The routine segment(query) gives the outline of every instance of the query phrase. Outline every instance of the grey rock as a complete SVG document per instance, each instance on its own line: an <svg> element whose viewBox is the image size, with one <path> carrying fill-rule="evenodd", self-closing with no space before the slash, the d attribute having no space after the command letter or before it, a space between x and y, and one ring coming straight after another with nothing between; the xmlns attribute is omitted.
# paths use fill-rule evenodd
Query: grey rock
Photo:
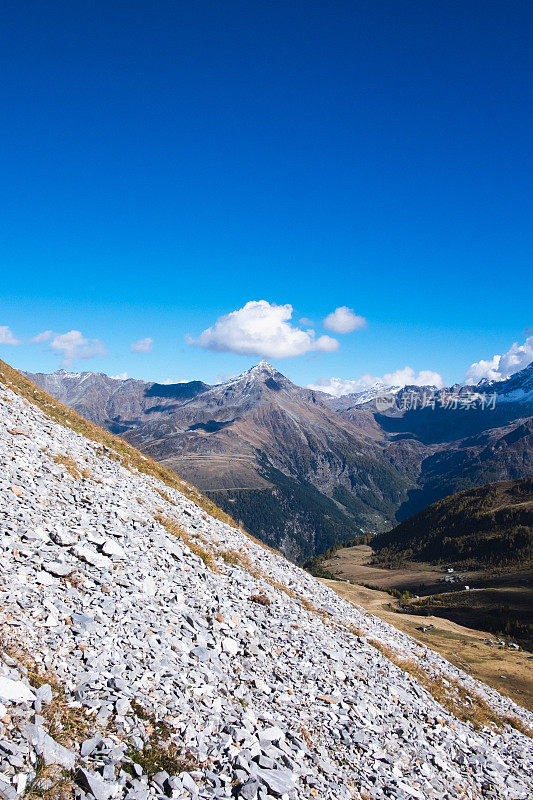
<svg viewBox="0 0 533 800"><path fill-rule="evenodd" d="M85 757L91 755L99 746L103 739L100 733L95 736L82 742L80 750L82 756Z"/></svg>
<svg viewBox="0 0 533 800"><path fill-rule="evenodd" d="M0 676L0 699L5 702L19 703L30 702L35 699L35 694L29 687L20 680L12 680L12 679Z"/></svg>
<svg viewBox="0 0 533 800"><path fill-rule="evenodd" d="M78 784L87 791L96 800L108 800L115 793L115 784L106 782L95 773L79 767L76 773L75 779Z"/></svg>
<svg viewBox="0 0 533 800"><path fill-rule="evenodd" d="M191 794L196 795L198 794L198 787L196 783L190 775L189 773L185 772L181 775L181 780L183 788L188 790Z"/></svg>
<svg viewBox="0 0 533 800"><path fill-rule="evenodd" d="M77 542L77 538L73 534L66 530L58 528L49 532L49 536L52 541L58 545L62 547L69 547L73 545Z"/></svg>
<svg viewBox="0 0 533 800"><path fill-rule="evenodd" d="M42 568L47 572L57 577L63 577L69 575L73 571L73 567L71 565L58 561L43 563Z"/></svg>
<svg viewBox="0 0 533 800"><path fill-rule="evenodd" d="M73 769L75 762L75 754L57 742L41 727L30 723L26 727L26 736L38 754L42 756L46 765L58 764L67 769Z"/></svg>
<svg viewBox="0 0 533 800"><path fill-rule="evenodd" d="M126 553L123 547L122 547L117 543L112 540L108 539L102 544L102 553L107 556L122 559L126 558Z"/></svg>
<svg viewBox="0 0 533 800"><path fill-rule="evenodd" d="M110 568L112 564L109 558L100 554L94 550L87 546L81 545L75 545L72 549L72 553L80 560L88 564L99 568L100 569Z"/></svg>
<svg viewBox="0 0 533 800"><path fill-rule="evenodd" d="M258 793L260 785L258 780L252 778L242 785L238 791L238 796L244 800L256 800Z"/></svg>
<svg viewBox="0 0 533 800"><path fill-rule="evenodd" d="M267 786L270 792L276 796L280 796L291 791L295 786L295 782L292 773L284 769L279 768L277 769L258 769L256 773L256 777Z"/></svg>
<svg viewBox="0 0 533 800"><path fill-rule="evenodd" d="M43 703L48 704L52 702L53 696L52 689L49 684L43 684L35 690L36 697Z"/></svg>
<svg viewBox="0 0 533 800"><path fill-rule="evenodd" d="M224 650L231 655L236 655L239 651L239 644L233 639L226 636L223 640L222 645Z"/></svg>

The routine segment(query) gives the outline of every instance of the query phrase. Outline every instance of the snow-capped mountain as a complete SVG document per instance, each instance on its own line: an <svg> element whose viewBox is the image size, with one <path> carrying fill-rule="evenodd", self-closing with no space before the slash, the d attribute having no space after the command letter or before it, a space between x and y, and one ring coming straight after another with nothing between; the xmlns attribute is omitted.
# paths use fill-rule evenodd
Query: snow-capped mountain
<svg viewBox="0 0 533 800"><path fill-rule="evenodd" d="M504 381L497 381L482 379L475 387L476 391L486 393L495 393L498 397L499 402L529 404L533 413L533 362L525 368L514 374Z"/></svg>

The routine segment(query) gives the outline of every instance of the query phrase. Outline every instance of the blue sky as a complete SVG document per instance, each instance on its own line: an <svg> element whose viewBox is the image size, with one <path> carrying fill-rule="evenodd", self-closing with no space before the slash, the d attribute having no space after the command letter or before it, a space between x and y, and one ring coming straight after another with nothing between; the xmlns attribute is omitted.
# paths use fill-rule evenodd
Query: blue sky
<svg viewBox="0 0 533 800"><path fill-rule="evenodd" d="M201 378L210 382L245 369L266 353L248 353L246 325L221 339L201 332L253 300L294 309L283 324L315 332L297 355L268 359L298 383L314 383L319 377L353 379L366 372L378 377L405 367L439 372L445 382L461 380L469 364L501 354L531 335L532 173L533 4L526 2L312 2L87 2L5 2L0 12L1 99L4 119L0 130L1 192L0 234L2 267L0 325L5 327L0 356L19 368L47 371L57 368L67 352L64 335L75 330L72 367L159 380ZM341 306L366 319L366 325L344 334L323 326L324 318ZM144 352L131 352L131 343L152 338ZM50 330L48 341L29 344L28 339ZM338 342L328 349L317 344L325 334ZM279 336L302 338L283 327Z"/></svg>

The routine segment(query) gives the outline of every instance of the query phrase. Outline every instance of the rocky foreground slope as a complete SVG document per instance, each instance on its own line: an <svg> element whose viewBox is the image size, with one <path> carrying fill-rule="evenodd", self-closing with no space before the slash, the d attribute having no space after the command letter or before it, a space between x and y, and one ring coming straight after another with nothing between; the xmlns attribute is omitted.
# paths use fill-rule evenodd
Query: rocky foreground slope
<svg viewBox="0 0 533 800"><path fill-rule="evenodd" d="M126 468L116 454L58 424L4 383L0 387L0 797L107 798L243 798L249 800L316 798L527 798L531 794L532 716L405 635L345 601L294 565L215 518L157 479Z"/></svg>

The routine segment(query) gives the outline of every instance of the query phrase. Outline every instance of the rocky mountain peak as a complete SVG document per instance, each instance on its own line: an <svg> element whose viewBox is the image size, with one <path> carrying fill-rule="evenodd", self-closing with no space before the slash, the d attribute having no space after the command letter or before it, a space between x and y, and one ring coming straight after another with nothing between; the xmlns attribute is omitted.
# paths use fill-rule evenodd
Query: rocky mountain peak
<svg viewBox="0 0 533 800"><path fill-rule="evenodd" d="M275 374L277 371L269 362L263 359L256 365L250 369L250 372L268 372L271 374Z"/></svg>
<svg viewBox="0 0 533 800"><path fill-rule="evenodd" d="M262 377L280 377L286 379L284 375L275 368L266 360L263 360L256 365L250 368L241 374L240 378L247 377L261 378Z"/></svg>
<svg viewBox="0 0 533 800"><path fill-rule="evenodd" d="M258 399L264 394L265 390L279 391L281 389L292 389L297 392L304 392L305 390L294 384L284 375L265 360L262 361L226 382L213 387L213 393L217 395L221 392L226 394L230 393L234 397L240 394L243 399Z"/></svg>

